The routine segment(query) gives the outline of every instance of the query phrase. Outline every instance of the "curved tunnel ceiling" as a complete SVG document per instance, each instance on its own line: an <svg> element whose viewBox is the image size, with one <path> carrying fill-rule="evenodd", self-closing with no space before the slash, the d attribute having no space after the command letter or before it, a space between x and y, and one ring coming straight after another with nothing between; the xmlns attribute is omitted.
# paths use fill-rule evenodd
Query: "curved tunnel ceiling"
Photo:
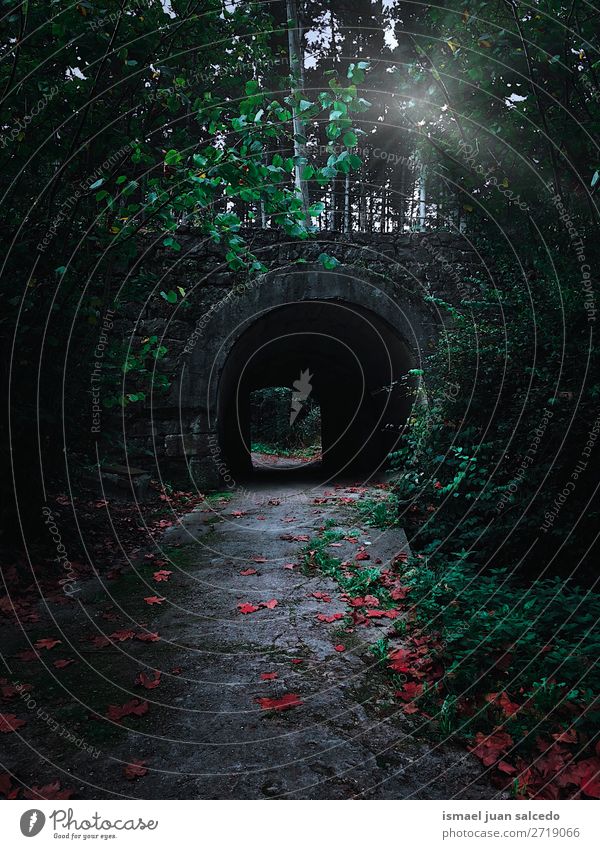
<svg viewBox="0 0 600 849"><path fill-rule="evenodd" d="M230 353L223 369L219 386L218 422L221 446L231 469L240 474L251 470L250 449L250 392L272 386L291 387L307 370L310 377L310 393L321 405L323 464L328 476L349 472L372 473L379 467L396 443L410 410L411 401L405 376L413 364L408 346L390 326L369 310L343 301L314 300L289 303L262 314L239 338Z"/></svg>

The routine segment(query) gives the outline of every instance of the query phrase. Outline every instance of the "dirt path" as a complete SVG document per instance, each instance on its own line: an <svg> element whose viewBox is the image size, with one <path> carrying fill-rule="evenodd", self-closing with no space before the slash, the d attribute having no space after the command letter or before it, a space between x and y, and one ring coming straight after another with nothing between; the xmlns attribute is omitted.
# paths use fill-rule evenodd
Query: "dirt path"
<svg viewBox="0 0 600 849"><path fill-rule="evenodd" d="M73 797L214 798L494 798L498 792L480 776L480 765L462 749L425 740L416 717L403 714L368 649L391 623L376 619L367 627L349 633L339 619L321 621L316 616L349 612L335 581L301 567L303 547L328 523L354 532L335 549L338 557L352 556L360 545L381 568L407 544L402 530L382 533L362 525L352 502L366 493L353 487L308 487L271 476L260 485L195 510L163 535L160 553L140 556L137 568L114 583L90 581L77 608L59 608L30 638L52 629L63 644L41 653L43 664L20 661L12 650L8 664L10 680L32 683L33 690L1 705L28 723L5 737L5 767L23 783L41 786L58 779L62 788L73 789ZM123 775L124 765L142 760L141 776L131 781ZM109 705L128 705L139 711L121 719ZM285 698L298 703L284 710L263 709ZM76 660L63 669L54 668L54 659L68 655ZM139 686L139 673L150 686L159 672L161 681L154 687ZM59 728L38 716L39 704ZM152 577L159 570L171 572L163 582ZM158 633L161 639L139 640L139 636ZM143 599L155 596L166 601L150 604ZM79 742L65 738L64 726ZM34 694L38 708L26 704ZM113 634L111 641L103 641L101 633Z"/></svg>

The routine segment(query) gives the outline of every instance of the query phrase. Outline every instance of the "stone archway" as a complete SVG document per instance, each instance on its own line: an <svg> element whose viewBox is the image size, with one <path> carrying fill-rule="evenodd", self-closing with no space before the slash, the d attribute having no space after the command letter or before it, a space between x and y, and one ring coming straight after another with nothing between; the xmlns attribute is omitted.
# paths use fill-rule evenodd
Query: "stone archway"
<svg viewBox="0 0 600 849"><path fill-rule="evenodd" d="M178 390L179 406L189 415L189 431L183 437L186 464L199 486L217 485L219 480L234 481L250 471L249 398L252 390L273 385L291 386L306 370L311 376L311 387L322 409L324 465L329 475L346 471L373 472L395 446L407 418L412 400L407 372L421 367L424 350L433 336L434 324L423 300L400 298L391 279L371 278L367 272L345 267L328 273L321 267L293 267L233 289L212 312L182 369Z"/></svg>

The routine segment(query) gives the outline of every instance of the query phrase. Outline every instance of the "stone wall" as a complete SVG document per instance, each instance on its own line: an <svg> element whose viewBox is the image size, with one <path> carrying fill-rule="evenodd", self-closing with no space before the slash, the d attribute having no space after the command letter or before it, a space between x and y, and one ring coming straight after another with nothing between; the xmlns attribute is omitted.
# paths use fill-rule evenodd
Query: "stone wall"
<svg viewBox="0 0 600 849"><path fill-rule="evenodd" d="M129 460L145 467L154 456L165 476L184 478L192 471L200 487L218 485L217 466L225 461L214 454L218 431L220 379L227 359L237 342L259 317L286 304L314 301L332 301L352 305L378 317L395 331L411 353L414 368L422 367L445 315L426 298L431 295L456 304L471 293L470 277L485 265L465 236L450 233L388 234L355 234L321 233L312 241L289 241L273 231L256 229L247 234L251 247L270 271L254 281L229 270L220 247L192 232L177 233L182 250L156 249L151 264L156 277L155 293L146 304L128 304L116 326L136 345L137 341L156 334L170 352L158 367L171 376L172 384L167 394L158 393L143 406L135 405L127 424L127 448ZM187 297L173 306L155 295L181 286ZM328 272L317 259L322 252L335 256L340 265Z"/></svg>

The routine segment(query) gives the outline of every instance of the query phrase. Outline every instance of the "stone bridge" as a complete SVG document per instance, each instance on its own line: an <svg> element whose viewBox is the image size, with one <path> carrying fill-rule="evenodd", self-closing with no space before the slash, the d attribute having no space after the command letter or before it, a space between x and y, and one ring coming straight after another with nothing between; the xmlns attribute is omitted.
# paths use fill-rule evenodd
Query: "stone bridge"
<svg viewBox="0 0 600 849"><path fill-rule="evenodd" d="M469 294L471 275L484 264L464 235L441 232L410 234L355 234L321 233L311 241L290 241L270 230L254 230L249 236L251 246L270 272L253 280L229 270L220 247L192 232L177 237L183 247L177 254L159 248L154 263L157 292L183 287L187 296L172 306L153 297L151 307L127 306L127 334L145 338L155 334L170 352L158 365L172 376L169 393L155 392L143 408L134 404L126 421L126 447L129 463L146 467L152 455L163 478L189 484L190 475L199 487L232 486L250 471L250 392L269 386L291 386L308 369L312 394L321 406L323 465L328 474L373 472L396 446L414 401L415 371L424 369L444 316L430 296L456 303ZM335 257L339 264L329 271L318 258L322 252Z"/></svg>

